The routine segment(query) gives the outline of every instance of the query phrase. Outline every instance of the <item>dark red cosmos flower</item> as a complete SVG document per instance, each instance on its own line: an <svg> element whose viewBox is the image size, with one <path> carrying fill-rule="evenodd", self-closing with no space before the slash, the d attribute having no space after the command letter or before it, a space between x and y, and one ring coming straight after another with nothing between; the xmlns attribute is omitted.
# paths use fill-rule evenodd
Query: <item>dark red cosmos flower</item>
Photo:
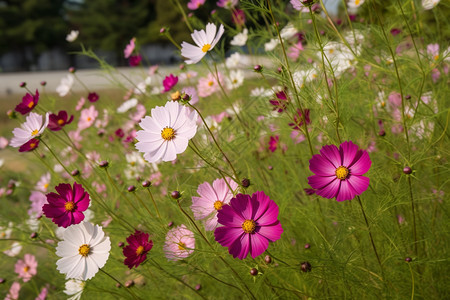
<svg viewBox="0 0 450 300"><path fill-rule="evenodd" d="M268 149L272 152L274 152L278 147L279 140L279 136L278 135L276 136L271 136L270 138L269 145Z"/></svg>
<svg viewBox="0 0 450 300"><path fill-rule="evenodd" d="M63 126L70 124L73 120L74 116L72 114L69 119L66 110L61 110L63 111L59 111L57 115L55 114L50 114L49 119L48 128L53 131L57 131L61 130Z"/></svg>
<svg viewBox="0 0 450 300"><path fill-rule="evenodd" d="M127 239L128 245L123 248L123 253L125 257L124 264L128 266L129 269L132 269L133 267L137 267L147 258L147 253L152 249L153 245L153 241L149 239L149 234L136 230L135 229L135 233L130 235Z"/></svg>
<svg viewBox="0 0 450 300"><path fill-rule="evenodd" d="M69 226L73 224L78 224L86 218L83 213L89 206L90 201L89 194L84 189L81 184L74 182L73 189L70 184L60 184L54 188L59 193L50 193L46 195L48 203L43 206L42 209L46 217L51 218L54 223L61 227L67 228Z"/></svg>
<svg viewBox="0 0 450 300"><path fill-rule="evenodd" d="M289 126L293 127L293 129L298 130L300 130L300 127L303 126L303 122L302 113L300 109L297 109L297 115L294 116L294 123L289 123ZM308 125L311 123L310 116L310 110L308 109L304 109L305 117L306 124Z"/></svg>
<svg viewBox="0 0 450 300"><path fill-rule="evenodd" d="M32 151L38 147L40 140L36 139L33 138L26 143L21 146L20 145L19 152L28 152Z"/></svg>
<svg viewBox="0 0 450 300"><path fill-rule="evenodd" d="M139 65L142 59L141 55L137 54L139 55L131 55L129 58L129 65L133 67Z"/></svg>
<svg viewBox="0 0 450 300"><path fill-rule="evenodd" d="M94 102L98 101L99 99L99 95L97 93L93 92L92 92L88 94L88 100L93 103Z"/></svg>
<svg viewBox="0 0 450 300"><path fill-rule="evenodd" d="M17 105L15 109L15 110L23 115L27 114L28 113L33 110L33 109L38 103L39 97L39 93L37 89L36 88L36 93L34 96L28 93L22 98L22 102Z"/></svg>
<svg viewBox="0 0 450 300"><path fill-rule="evenodd" d="M280 100L269 100L270 103L274 106L273 110L277 110L280 114L282 112L286 109L288 102L287 95L285 91L281 91L276 93L276 97Z"/></svg>

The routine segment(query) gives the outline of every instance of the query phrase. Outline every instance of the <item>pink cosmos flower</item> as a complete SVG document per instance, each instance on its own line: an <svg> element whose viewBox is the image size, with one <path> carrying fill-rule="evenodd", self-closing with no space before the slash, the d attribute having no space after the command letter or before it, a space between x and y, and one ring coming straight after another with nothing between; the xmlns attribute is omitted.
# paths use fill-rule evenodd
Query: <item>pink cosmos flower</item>
<svg viewBox="0 0 450 300"><path fill-rule="evenodd" d="M278 147L279 140L279 136L278 135L276 136L271 136L269 141L269 145L268 149L273 153Z"/></svg>
<svg viewBox="0 0 450 300"><path fill-rule="evenodd" d="M130 57L133 52L135 48L135 44L136 38L133 37L130 41L130 43L125 47L124 52L124 56L127 60Z"/></svg>
<svg viewBox="0 0 450 300"><path fill-rule="evenodd" d="M336 197L337 201L351 200L357 195L361 194L369 187L369 178L363 176L370 168L372 163L366 150L360 150L359 147L350 141L345 141L338 148L334 145L326 145L322 147L319 154L314 155L311 159L309 168L315 175L308 177L308 182L312 188L317 189L316 193L321 196L330 199Z"/></svg>
<svg viewBox="0 0 450 300"><path fill-rule="evenodd" d="M72 114L69 119L67 112L64 110L58 112L58 114L50 114L48 128L53 131L57 131L61 130L63 126L70 124L73 120L74 116Z"/></svg>
<svg viewBox="0 0 450 300"><path fill-rule="evenodd" d="M77 111L81 110L82 109L84 104L85 104L85 100L86 101L84 97L81 97L79 101L78 101L76 106L75 109Z"/></svg>
<svg viewBox="0 0 450 300"><path fill-rule="evenodd" d="M37 300L45 300L47 297L48 293L48 289L47 287L43 287L41 290L40 294L34 299Z"/></svg>
<svg viewBox="0 0 450 300"><path fill-rule="evenodd" d="M290 47L288 50L287 56L293 60L294 61L296 61L300 55L300 52L304 50L303 46L301 41L298 42L298 43Z"/></svg>
<svg viewBox="0 0 450 300"><path fill-rule="evenodd" d="M98 112L92 104L88 109L84 109L81 111L81 115L78 124L78 130L83 130L92 126L94 123L98 115Z"/></svg>
<svg viewBox="0 0 450 300"><path fill-rule="evenodd" d="M205 227L206 231L213 231L217 226L217 212L221 210L224 204L228 204L233 196L233 192L239 185L228 177L226 183L223 178L214 180L212 185L207 182L200 184L196 192L201 196L199 197L192 197L192 203L191 210L193 211L195 219L205 221ZM227 186L229 185L232 190Z"/></svg>
<svg viewBox="0 0 450 300"><path fill-rule="evenodd" d="M303 134L298 130L292 130L290 136L293 141L295 145L305 140L306 138L304 134Z"/></svg>
<svg viewBox="0 0 450 300"><path fill-rule="evenodd" d="M187 3L187 5L188 9L192 10L196 10L205 3L205 0L189 0L191 1Z"/></svg>
<svg viewBox="0 0 450 300"><path fill-rule="evenodd" d="M278 100L269 100L270 104L271 104L275 107L273 108L274 112L275 110L279 112L279 113L283 112L286 108L289 102L287 95L285 91L280 91L275 94Z"/></svg>
<svg viewBox="0 0 450 300"><path fill-rule="evenodd" d="M135 233L131 235L126 239L129 245L125 246L123 249L123 253L126 258L123 263L130 269L134 267L138 267L147 257L147 253L152 249L153 245L153 241L149 239L149 234L136 230L135 229Z"/></svg>
<svg viewBox="0 0 450 300"><path fill-rule="evenodd" d="M229 253L235 258L244 259L250 253L253 259L260 255L268 248L269 242L273 242L280 239L283 230L278 218L279 209L277 204L272 200L262 191L257 191L252 196L244 194L239 194L232 198L229 205L224 205L218 213L218 222L224 226L216 228L214 234L215 240L223 246L228 248Z"/></svg>
<svg viewBox="0 0 450 300"><path fill-rule="evenodd" d="M166 259L173 261L180 260L186 258L191 255L194 251L195 245L195 240L193 232L188 229L184 224L179 226L172 229L167 233L165 243L163 249L165 253Z"/></svg>
<svg viewBox="0 0 450 300"><path fill-rule="evenodd" d="M297 109L297 113L298 114L294 115L294 123L289 123L289 126L293 127L293 129L298 130L300 130L300 127L303 126L303 122L302 113L300 109ZM310 115L310 110L308 109L304 109L305 116L305 120L307 125L311 124Z"/></svg>
<svg viewBox="0 0 450 300"><path fill-rule="evenodd" d="M305 12L309 12L309 11L308 7L304 6L304 5L301 0L290 0L290 2L294 9L298 11Z"/></svg>
<svg viewBox="0 0 450 300"><path fill-rule="evenodd" d="M186 93L185 94L190 96L191 98L192 99L188 102L192 105L196 104L199 100L197 91L195 87L192 87L188 86L190 87L185 87L182 89L182 93Z"/></svg>
<svg viewBox="0 0 450 300"><path fill-rule="evenodd" d="M1 136L0 139L0 149L4 149L8 146L9 142L8 139L4 138L6 137Z"/></svg>
<svg viewBox="0 0 450 300"><path fill-rule="evenodd" d="M220 89L220 87L218 81L217 81L215 76L211 73L205 77L199 78L197 88L199 97L207 97L211 95ZM218 72L219 76L218 77L221 84L223 85L223 79L222 75Z"/></svg>
<svg viewBox="0 0 450 300"><path fill-rule="evenodd" d="M18 282L14 282L11 287L8 293L5 298L5 300L15 300L19 299L19 292L21 287L19 283Z"/></svg>
<svg viewBox="0 0 450 300"><path fill-rule="evenodd" d="M25 254L24 256L24 260L20 260L16 263L15 267L15 271L18 275L18 278L23 278L23 282L28 282L33 276L37 274L37 268L38 264L36 260L35 256L34 256L30 254Z"/></svg>
<svg viewBox="0 0 450 300"><path fill-rule="evenodd" d="M32 139L37 137L41 135L48 124L49 120L49 113L46 113L44 118L40 115L33 112L29 112L31 113L26 117L26 121L21 126L21 128L15 128L13 131L14 136L11 140L10 145L13 147L19 147L23 145Z"/></svg>
<svg viewBox="0 0 450 300"><path fill-rule="evenodd" d="M178 77L173 75L173 74L168 75L170 76L166 76L164 80L163 79L164 92L167 92L171 90L178 82Z"/></svg>
<svg viewBox="0 0 450 300"><path fill-rule="evenodd" d="M28 93L22 98L22 102L20 103L15 107L15 111L16 111L24 115L28 113L33 110L34 107L38 104L39 98L39 93L37 89L35 95L32 95Z"/></svg>
<svg viewBox="0 0 450 300"><path fill-rule="evenodd" d="M233 8L238 5L239 1L240 0L220 0L216 2L217 6L224 8L229 9Z"/></svg>
<svg viewBox="0 0 450 300"><path fill-rule="evenodd" d="M45 194L40 191L32 191L31 195L30 195L29 199L31 202L31 207L28 211L29 216L33 216L33 217L37 218L41 217L43 213L42 209L43 205L47 203L47 198Z"/></svg>
<svg viewBox="0 0 450 300"><path fill-rule="evenodd" d="M439 58L439 53L440 49L439 44L435 43L436 44L431 44L427 45L427 54L431 56L434 61L437 61Z"/></svg>
<svg viewBox="0 0 450 300"><path fill-rule="evenodd" d="M85 219L83 212L89 207L90 201L89 194L84 189L81 184L75 182L73 187L69 184L60 184L54 188L59 193L51 193L47 194L47 198L48 204L43 205L42 209L46 217L51 218L54 223L61 227L67 228L69 226L73 224L78 224Z"/></svg>

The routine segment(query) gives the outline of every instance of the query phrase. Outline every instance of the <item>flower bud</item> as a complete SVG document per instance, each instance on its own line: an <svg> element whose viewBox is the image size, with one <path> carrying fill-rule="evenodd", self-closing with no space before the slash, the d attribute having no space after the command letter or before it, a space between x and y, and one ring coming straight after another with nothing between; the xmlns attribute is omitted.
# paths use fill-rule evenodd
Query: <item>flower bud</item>
<svg viewBox="0 0 450 300"><path fill-rule="evenodd" d="M41 81L40 84L42 86L46 86L47 82L45 81Z"/></svg>
<svg viewBox="0 0 450 300"><path fill-rule="evenodd" d="M32 234L31 232L30 238L33 239L37 238L38 237L38 233L37 232L33 232Z"/></svg>
<svg viewBox="0 0 450 300"><path fill-rule="evenodd" d="M22 82L18 85L22 88L25 88L27 84L25 83L27 82Z"/></svg>
<svg viewBox="0 0 450 300"><path fill-rule="evenodd" d="M309 262L305 261L306 262L302 262L301 265L301 270L304 272L310 272L312 268L311 264Z"/></svg>
<svg viewBox="0 0 450 300"><path fill-rule="evenodd" d="M411 98L411 95L406 95L405 99L408 100L412 99Z"/></svg>
<svg viewBox="0 0 450 300"><path fill-rule="evenodd" d="M403 169L403 173L408 175L412 173L412 170L409 166L405 166Z"/></svg>
<svg viewBox="0 0 450 300"><path fill-rule="evenodd" d="M171 98L173 101L177 101L181 99L181 93L178 91L175 92L171 94Z"/></svg>
<svg viewBox="0 0 450 300"><path fill-rule="evenodd" d="M258 73L261 73L263 68L261 65L257 65L255 66L254 67L254 71Z"/></svg>
<svg viewBox="0 0 450 300"><path fill-rule="evenodd" d="M119 242L118 245L118 247L123 248L125 244L123 243L125 242Z"/></svg>
<svg viewBox="0 0 450 300"><path fill-rule="evenodd" d="M252 268L250 271L250 273L253 277L254 276L258 275L258 270L256 268Z"/></svg>
<svg viewBox="0 0 450 300"><path fill-rule="evenodd" d="M129 288L133 286L134 285L134 281L133 280L129 280L125 282L124 286L127 288Z"/></svg>
<svg viewBox="0 0 450 300"><path fill-rule="evenodd" d="M137 188L133 185L132 185L127 188L128 192L134 192L136 189Z"/></svg>
<svg viewBox="0 0 450 300"><path fill-rule="evenodd" d="M248 188L250 185L251 184L249 179L245 178L241 181L241 183L244 188Z"/></svg>
<svg viewBox="0 0 450 300"><path fill-rule="evenodd" d="M171 221L171 222L168 223L167 227L170 228L175 224Z"/></svg>
<svg viewBox="0 0 450 300"><path fill-rule="evenodd" d="M410 261L411 263L412 259L411 257L407 257L406 256L405 261L409 263Z"/></svg>
<svg viewBox="0 0 450 300"><path fill-rule="evenodd" d="M109 165L108 161L103 161L99 163L99 166L102 168L107 168Z"/></svg>
<svg viewBox="0 0 450 300"><path fill-rule="evenodd" d="M0 278L0 284L2 284L6 282L7 281L3 278Z"/></svg>
<svg viewBox="0 0 450 300"><path fill-rule="evenodd" d="M71 174L73 176L78 176L80 173L81 172L77 169L76 169L72 171Z"/></svg>
<svg viewBox="0 0 450 300"><path fill-rule="evenodd" d="M304 248L306 249L310 249L310 247L311 247L309 243L305 244Z"/></svg>
<svg viewBox="0 0 450 300"><path fill-rule="evenodd" d="M147 180L146 180L142 182L142 186L145 187L150 187L151 186L151 182Z"/></svg>
<svg viewBox="0 0 450 300"><path fill-rule="evenodd" d="M378 134L380 136L385 136L386 134L385 129L384 131L383 129L379 131Z"/></svg>
<svg viewBox="0 0 450 300"><path fill-rule="evenodd" d="M160 30L160 34L164 34L166 31L165 27L162 27Z"/></svg>
<svg viewBox="0 0 450 300"><path fill-rule="evenodd" d="M75 73L76 71L77 70L73 67L70 67L69 70L70 73Z"/></svg>
<svg viewBox="0 0 450 300"><path fill-rule="evenodd" d="M179 199L181 197L181 193L178 191L172 191L171 193L171 197L174 199Z"/></svg>
<svg viewBox="0 0 450 300"><path fill-rule="evenodd" d="M272 258L268 255L266 255L264 259L266 263L267 264L273 263L272 262Z"/></svg>
<svg viewBox="0 0 450 300"><path fill-rule="evenodd" d="M201 284L197 284L195 287L195 291L196 289L197 291L201 289L202 288Z"/></svg>

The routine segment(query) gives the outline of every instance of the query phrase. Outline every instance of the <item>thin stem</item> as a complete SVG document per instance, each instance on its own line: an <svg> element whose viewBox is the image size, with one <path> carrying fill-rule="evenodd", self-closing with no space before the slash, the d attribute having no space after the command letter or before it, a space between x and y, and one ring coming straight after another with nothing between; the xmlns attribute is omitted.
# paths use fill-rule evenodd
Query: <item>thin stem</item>
<svg viewBox="0 0 450 300"><path fill-rule="evenodd" d="M135 191L132 192L135 197L141 204L152 218L154 217L154 216L149 209L142 199L142 198L139 197Z"/></svg>
<svg viewBox="0 0 450 300"><path fill-rule="evenodd" d="M408 183L410 195L411 205L411 209L413 217L413 229L414 247L414 252L416 256L418 251L417 246L417 235L415 210L415 206L413 196L411 180L411 176L408 176Z"/></svg>
<svg viewBox="0 0 450 300"><path fill-rule="evenodd" d="M231 178L236 182L237 182L237 179L233 178L233 176L232 176L226 172L217 167L210 162L203 156L200 153L196 146L192 147L189 143L189 146L194 152L196 154L206 163L210 166L217 170L219 173L223 173ZM191 139L191 142L193 145L192 141Z"/></svg>
<svg viewBox="0 0 450 300"><path fill-rule="evenodd" d="M360 206L367 228L369 232L370 240L378 262L383 273L383 269L382 264L377 251L373 238L369 223L364 209L360 198L361 197L357 196L357 199Z"/></svg>
<svg viewBox="0 0 450 300"><path fill-rule="evenodd" d="M176 3L178 8L183 16L183 18L190 31L193 32L193 29L185 12L179 1L180 0L175 0Z"/></svg>
<svg viewBox="0 0 450 300"><path fill-rule="evenodd" d="M409 269L411 274L411 300L414 300L414 296L415 290L414 292L415 286L415 281L413 272L412 268L410 264L408 264Z"/></svg>
<svg viewBox="0 0 450 300"><path fill-rule="evenodd" d="M161 219L161 216L157 207L157 205L154 198L152 192L151 194L150 188L146 188L154 205L156 211L159 218Z"/></svg>
<svg viewBox="0 0 450 300"><path fill-rule="evenodd" d="M130 289L125 287L121 282L111 275L102 269L100 268L99 270L103 273L109 277L117 283L133 297L133 299L141 299Z"/></svg>

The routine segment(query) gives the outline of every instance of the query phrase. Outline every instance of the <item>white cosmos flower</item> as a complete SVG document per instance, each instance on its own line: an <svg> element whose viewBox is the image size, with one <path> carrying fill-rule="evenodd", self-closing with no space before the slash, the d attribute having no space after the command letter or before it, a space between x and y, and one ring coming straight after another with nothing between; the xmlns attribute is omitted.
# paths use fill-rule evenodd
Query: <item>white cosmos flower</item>
<svg viewBox="0 0 450 300"><path fill-rule="evenodd" d="M68 74L67 76L62 78L60 84L56 89L56 92L62 97L66 96L68 94L72 87L74 82L74 77L72 74Z"/></svg>
<svg viewBox="0 0 450 300"><path fill-rule="evenodd" d="M57 270L66 275L66 279L70 278L75 279L87 280L92 278L98 272L99 268L103 267L108 259L111 246L110 237L106 237L101 227L88 222L83 222L78 224L69 226L64 233L64 239L57 244L56 251L56 255L63 257L57 263Z"/></svg>
<svg viewBox="0 0 450 300"><path fill-rule="evenodd" d="M422 5L425 10L429 10L435 7L440 1L441 0L422 0Z"/></svg>
<svg viewBox="0 0 450 300"><path fill-rule="evenodd" d="M147 116L141 120L139 124L143 130L138 131L136 138L139 142L135 145L137 150L144 153L144 159L151 163L156 162L160 160L165 161L172 161L176 159L176 155L185 151L188 145L188 141L196 134L198 114L186 107L174 101L168 101L164 107L156 107L151 110L151 116Z"/></svg>
<svg viewBox="0 0 450 300"><path fill-rule="evenodd" d="M297 32L297 30L292 23L288 23L280 32L280 35L282 39L286 39L287 40L293 37Z"/></svg>
<svg viewBox="0 0 450 300"><path fill-rule="evenodd" d="M71 279L67 281L66 280L64 293L72 297L67 299L69 300L78 300L80 299L85 286L85 282L81 280L73 279Z"/></svg>
<svg viewBox="0 0 450 300"><path fill-rule="evenodd" d="M43 120L41 115L33 112L29 112L31 113L26 117L26 121L21 126L21 128L15 128L13 131L14 136L11 140L10 145L13 147L19 147L23 145L28 142L28 141L41 135L44 130L47 126L49 121L49 113L47 112Z"/></svg>
<svg viewBox="0 0 450 300"><path fill-rule="evenodd" d="M188 64L194 64L198 62L205 56L208 51L212 50L222 36L224 32L224 26L221 24L216 35L217 28L215 24L209 23L206 26L206 33L204 29L200 31L195 30L191 35L192 39L193 39L197 46L191 44L183 41L181 45L181 55L189 59L185 61Z"/></svg>
<svg viewBox="0 0 450 300"><path fill-rule="evenodd" d="M248 37L248 30L249 29L245 28L242 33L239 33L233 37L232 41L230 43L231 45L236 46L243 46L246 44Z"/></svg>
<svg viewBox="0 0 450 300"><path fill-rule="evenodd" d="M229 77L226 78L225 81L227 89L231 90L239 87L243 84L244 78L243 72L240 70L232 70L230 73Z"/></svg>
<svg viewBox="0 0 450 300"><path fill-rule="evenodd" d="M69 42L74 42L77 38L79 34L79 31L75 30L73 30L66 36L66 40Z"/></svg>
<svg viewBox="0 0 450 300"><path fill-rule="evenodd" d="M269 51L270 51L274 50L279 43L279 40L277 39L271 39L269 42L265 43L264 47L266 52Z"/></svg>
<svg viewBox="0 0 450 300"><path fill-rule="evenodd" d="M18 255L22 249L22 245L19 244L21 243L15 242L14 242L9 249L8 249L2 252L10 257L14 257Z"/></svg>
<svg viewBox="0 0 450 300"><path fill-rule="evenodd" d="M347 4L349 9L353 9L353 10L358 8L359 7L363 4L365 0L349 0Z"/></svg>
<svg viewBox="0 0 450 300"><path fill-rule="evenodd" d="M138 100L135 98L133 98L126 101L127 102L122 103L122 105L117 108L117 112L120 113L124 113L130 109L134 107L138 104Z"/></svg>
<svg viewBox="0 0 450 300"><path fill-rule="evenodd" d="M242 64L242 60L241 55L237 52L235 52L227 58L225 63L227 67L227 68L232 69L237 68Z"/></svg>
<svg viewBox="0 0 450 300"><path fill-rule="evenodd" d="M0 227L0 239L9 239L11 235L13 226L13 223L11 222L9 222L7 227L1 226Z"/></svg>

